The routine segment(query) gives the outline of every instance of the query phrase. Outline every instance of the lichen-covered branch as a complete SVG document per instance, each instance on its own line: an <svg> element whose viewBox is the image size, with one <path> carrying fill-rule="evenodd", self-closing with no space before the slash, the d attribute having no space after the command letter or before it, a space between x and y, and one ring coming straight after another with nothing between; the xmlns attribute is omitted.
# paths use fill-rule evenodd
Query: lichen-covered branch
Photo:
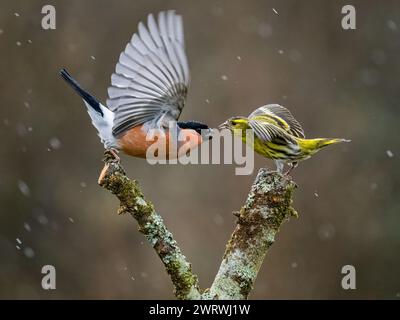
<svg viewBox="0 0 400 320"><path fill-rule="evenodd" d="M276 235L282 223L292 216L297 216L296 212L291 206L293 190L296 186L290 177L274 172L268 172L265 168L260 170L252 187L245 204L237 214L238 219L236 227L227 245L220 268L211 287L203 292L199 289L197 276L192 272L191 265L181 251L171 232L166 227L160 215L156 213L152 204L145 199L137 182L127 178L123 169L119 163L112 159L110 154L106 153L105 165L99 177L99 184L117 196L120 201L119 214L129 213L137 220L140 232L143 233L162 261L174 285L174 294L179 299L202 300L219 299L246 299L252 289L258 273L268 250L275 240Z"/></svg>
<svg viewBox="0 0 400 320"><path fill-rule="evenodd" d="M239 300L246 299L252 289L258 273L268 250L275 240L275 237L282 223L287 220L290 216L297 216L296 211L291 207L292 197L292 193L296 185L289 176L283 175L276 172L269 172L265 169L260 169L245 204L237 214L238 218L237 225L227 245L219 271L209 291L209 295L215 299L232 299Z"/></svg>
<svg viewBox="0 0 400 320"><path fill-rule="evenodd" d="M139 227L139 231L144 234L147 240L155 250L162 261L173 283L175 296L179 299L201 299L201 294L198 287L198 281L197 276L192 273L191 265L181 251L178 245L170 231L168 231L160 215L155 212L153 205L149 201L145 200L144 196L135 180L131 180L126 177L125 173L120 164L114 161L107 160L99 178L99 184L110 191L117 196L120 201L119 214L128 213L137 220Z"/></svg>

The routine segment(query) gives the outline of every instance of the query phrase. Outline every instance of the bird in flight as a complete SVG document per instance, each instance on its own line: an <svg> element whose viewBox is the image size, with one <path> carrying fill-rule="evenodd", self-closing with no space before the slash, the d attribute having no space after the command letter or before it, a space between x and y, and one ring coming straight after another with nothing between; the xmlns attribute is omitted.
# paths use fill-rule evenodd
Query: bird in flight
<svg viewBox="0 0 400 320"><path fill-rule="evenodd" d="M138 32L134 34L124 50L120 55L115 71L111 77L111 85L108 89L108 98L105 106L89 93L83 89L77 81L64 69L59 72L62 77L82 98L92 121L105 148L112 153L116 161L120 161L117 154L120 149L128 155L145 158L147 150L154 142L165 143L164 154L155 154L170 159L186 154L212 136L212 130L206 125L195 121L181 122L177 121L184 107L190 81L189 69L185 50L182 17L171 10L166 12L159 12L158 22L152 14L148 15L147 26L141 21L138 26ZM157 138L153 135L148 136L151 129L158 130ZM170 153L172 143L177 146L177 152Z"/></svg>
<svg viewBox="0 0 400 320"><path fill-rule="evenodd" d="M297 166L299 161L308 159L322 148L329 145L344 142L350 142L350 140L334 138L324 138L306 139L303 128L286 107L276 104L270 104L258 108L247 117L232 117L219 126L220 129L228 129L238 136L258 153L267 158L275 160L276 166L278 172L283 172L284 164L288 164L290 167L286 174L289 174L293 168ZM248 133L255 139L248 139Z"/></svg>

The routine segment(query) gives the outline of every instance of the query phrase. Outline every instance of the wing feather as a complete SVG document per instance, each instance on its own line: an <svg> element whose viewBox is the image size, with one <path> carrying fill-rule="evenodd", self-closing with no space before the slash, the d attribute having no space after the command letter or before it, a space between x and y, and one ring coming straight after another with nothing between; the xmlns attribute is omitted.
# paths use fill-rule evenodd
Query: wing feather
<svg viewBox="0 0 400 320"><path fill-rule="evenodd" d="M276 140L282 139L288 143L292 143L295 144L296 142L286 131L279 127L271 123L266 122L261 120L259 120L252 118L254 119L249 120L249 125L253 130L257 137L264 142L272 142Z"/></svg>
<svg viewBox="0 0 400 320"><path fill-rule="evenodd" d="M269 104L271 105L266 105L256 109L253 113L249 115L249 119L256 117L262 117L263 115L270 116L277 123L275 124L291 134L298 137L305 138L304 131L300 124L294 117L288 109L280 105L276 104Z"/></svg>
<svg viewBox="0 0 400 320"><path fill-rule="evenodd" d="M183 24L182 17L180 16L176 16L175 23L175 28L176 40L183 45L184 45L184 39Z"/></svg>
<svg viewBox="0 0 400 320"><path fill-rule="evenodd" d="M162 46L162 42L157 24L153 15L154 14L150 14L148 17L148 25L150 33L156 45L156 47L160 47Z"/></svg>
<svg viewBox="0 0 400 320"><path fill-rule="evenodd" d="M171 10L166 12L160 12L158 16L158 22L151 13L147 19L147 26L141 21L138 26L138 32L134 34L124 50L120 56L114 72L111 77L111 85L108 89L107 107L115 113L113 132L114 136L119 135L133 127L147 122L153 125L160 125L159 121L177 120L184 106L190 79L189 69L184 46L184 39L182 17Z"/></svg>

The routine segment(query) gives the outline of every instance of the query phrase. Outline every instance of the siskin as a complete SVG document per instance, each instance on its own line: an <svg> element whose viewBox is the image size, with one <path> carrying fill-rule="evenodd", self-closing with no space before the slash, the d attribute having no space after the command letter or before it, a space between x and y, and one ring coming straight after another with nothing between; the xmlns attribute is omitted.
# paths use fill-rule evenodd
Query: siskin
<svg viewBox="0 0 400 320"><path fill-rule="evenodd" d="M326 138L306 139L302 128L300 124L286 108L277 104L270 104L257 109L247 117L232 117L218 127L221 129L228 129L232 131L234 135L240 136L244 142L248 144L258 153L269 159L273 159L276 164L278 172L282 172L285 163L291 167L286 174L289 174L293 168L297 166L299 161L308 159L322 148L329 145L344 142L350 142L350 140L334 138ZM254 138L251 142L247 140L246 130L251 130L254 134Z"/></svg>

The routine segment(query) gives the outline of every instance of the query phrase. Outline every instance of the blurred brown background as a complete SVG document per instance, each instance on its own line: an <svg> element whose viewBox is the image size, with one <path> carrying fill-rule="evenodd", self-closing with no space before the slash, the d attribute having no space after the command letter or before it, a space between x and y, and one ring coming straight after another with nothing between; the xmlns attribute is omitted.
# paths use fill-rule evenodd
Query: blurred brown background
<svg viewBox="0 0 400 320"><path fill-rule="evenodd" d="M131 217L116 215L117 199L97 185L103 150L81 101L58 76L58 70L64 66L91 92L103 101L119 54L146 15L167 9L176 9L184 18L186 46L192 78L188 102L181 119L203 121L214 127L232 115L247 115L258 106L269 103L279 103L290 108L301 123L309 137L343 137L352 139L352 143L328 148L301 165L292 175L298 184L294 205L301 217L283 225L275 244L268 254L250 298L257 299L400 298L399 134L400 2L391 0L381 4L370 1L132 1L37 1L2 1L0 13L0 126L2 142L0 164L0 298L77 298L172 299L172 285L157 256L136 229L136 223ZM150 166L143 160L124 157L123 163L129 175L139 181L146 195L155 205L191 262L202 287L208 287L216 274L225 246L235 222L231 213L242 205L255 176L235 176L233 165ZM357 30L345 32L341 27L341 6L352 3L357 9ZM41 288L41 267L46 264L55 265L57 272L57 290L47 292ZM345 291L340 286L342 265L353 264L357 271L357 290ZM56 5L57 30L46 31L41 28L41 7L46 4ZM256 168L273 163L256 156Z"/></svg>

